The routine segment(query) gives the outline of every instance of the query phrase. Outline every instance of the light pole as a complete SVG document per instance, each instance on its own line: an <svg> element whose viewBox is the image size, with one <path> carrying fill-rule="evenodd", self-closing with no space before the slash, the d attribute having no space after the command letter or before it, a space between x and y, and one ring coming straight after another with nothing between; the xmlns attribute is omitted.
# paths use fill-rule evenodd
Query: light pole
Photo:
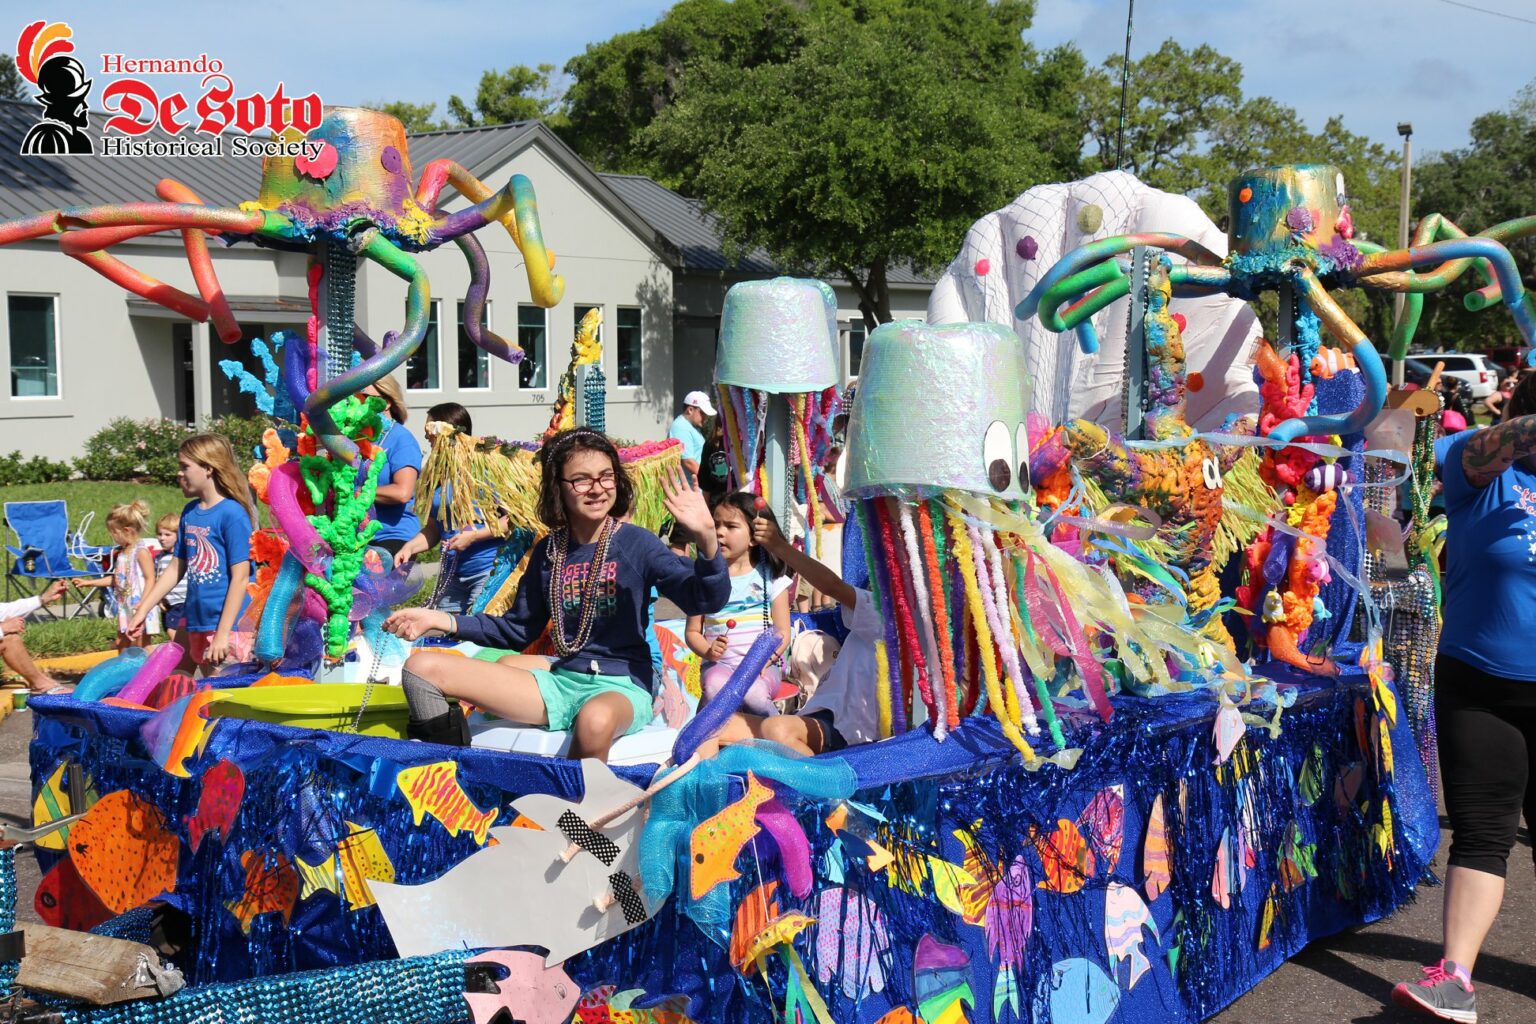
<svg viewBox="0 0 1536 1024"><path fill-rule="evenodd" d="M1411 139L1414 126L1409 122L1399 122L1396 129L1403 140L1402 173L1400 203L1398 249L1407 249L1409 240L1409 231L1412 159ZM1403 386L1406 358L1395 360L1392 371L1392 386L1399 388ZM1405 293L1399 292L1394 295L1394 331L1403 318L1406 298Z"/></svg>

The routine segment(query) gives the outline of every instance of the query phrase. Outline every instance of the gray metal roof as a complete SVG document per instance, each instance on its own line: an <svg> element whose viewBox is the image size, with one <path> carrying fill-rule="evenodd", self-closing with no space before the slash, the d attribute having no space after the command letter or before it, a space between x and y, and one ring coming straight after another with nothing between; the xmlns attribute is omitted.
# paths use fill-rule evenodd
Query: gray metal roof
<svg viewBox="0 0 1536 1024"><path fill-rule="evenodd" d="M744 254L734 263L727 258L718 219L704 210L698 201L685 197L644 175L599 174L624 201L646 219L664 239L680 252L685 270L726 271L745 274L771 274L781 272L768 253L759 246ZM913 273L907 266L891 268L888 277L889 283L898 286L932 286L934 279Z"/></svg>

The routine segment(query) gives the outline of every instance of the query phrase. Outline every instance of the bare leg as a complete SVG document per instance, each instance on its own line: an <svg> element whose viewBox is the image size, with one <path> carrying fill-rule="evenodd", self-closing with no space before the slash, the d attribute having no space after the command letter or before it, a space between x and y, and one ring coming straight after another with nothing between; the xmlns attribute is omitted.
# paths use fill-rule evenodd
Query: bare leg
<svg viewBox="0 0 1536 1024"><path fill-rule="evenodd" d="M1505 889L1505 879L1497 875L1461 866L1450 866L1446 876L1443 918L1444 958L1464 967L1471 972L1483 943L1499 911Z"/></svg>
<svg viewBox="0 0 1536 1024"><path fill-rule="evenodd" d="M633 721L633 707L628 699L616 692L604 692L588 700L577 713L571 728L572 740L568 755L572 759L591 757L606 762L613 742L627 731Z"/></svg>
<svg viewBox="0 0 1536 1024"><path fill-rule="evenodd" d="M548 725L547 713L535 679L526 668L503 664L507 659L494 663L436 651L417 651L408 657L405 668L438 688L444 695L460 699L508 720L531 725ZM540 661L547 667L545 659L529 659Z"/></svg>
<svg viewBox="0 0 1536 1024"><path fill-rule="evenodd" d="M23 677L32 693L41 693L60 685L59 681L48 675L38 668L27 650L20 636L16 635L6 635L0 642L0 659L11 669Z"/></svg>
<svg viewBox="0 0 1536 1024"><path fill-rule="evenodd" d="M797 715L781 715L763 721L761 733L763 739L780 744L796 752L810 756L821 752L826 742L819 721Z"/></svg>
<svg viewBox="0 0 1536 1024"><path fill-rule="evenodd" d="M699 745L698 752L702 759L711 759L717 755L721 746L730 745L762 737L763 724L770 719L738 712L732 714L713 736Z"/></svg>

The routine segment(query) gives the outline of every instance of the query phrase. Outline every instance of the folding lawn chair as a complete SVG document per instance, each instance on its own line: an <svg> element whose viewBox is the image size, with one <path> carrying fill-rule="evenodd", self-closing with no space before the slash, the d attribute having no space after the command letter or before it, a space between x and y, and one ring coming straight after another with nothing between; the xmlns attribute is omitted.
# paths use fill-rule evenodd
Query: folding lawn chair
<svg viewBox="0 0 1536 1024"><path fill-rule="evenodd" d="M7 559L5 589L7 598L31 596L40 592L54 579L75 579L100 575L101 571L77 567L71 560L68 542L67 504L63 500L4 502L4 520L17 538L18 546L6 545ZM82 602L70 617L81 614L86 606Z"/></svg>

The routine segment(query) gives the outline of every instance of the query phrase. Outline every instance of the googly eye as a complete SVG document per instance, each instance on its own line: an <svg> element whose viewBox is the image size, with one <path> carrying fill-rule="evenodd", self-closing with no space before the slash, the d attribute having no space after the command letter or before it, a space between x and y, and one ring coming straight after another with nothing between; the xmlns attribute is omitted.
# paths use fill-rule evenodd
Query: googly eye
<svg viewBox="0 0 1536 1024"><path fill-rule="evenodd" d="M1202 461L1202 468L1203 482L1208 490L1218 490L1223 486L1219 461L1213 456L1205 456Z"/></svg>
<svg viewBox="0 0 1536 1024"><path fill-rule="evenodd" d="M984 437L983 459L989 483L995 491L1001 493L1007 490L1013 478L1014 455L1008 428L1000 421L995 421L990 424Z"/></svg>
<svg viewBox="0 0 1536 1024"><path fill-rule="evenodd" d="M1018 459L1018 479L1021 490L1029 491L1032 485L1029 471L1030 445L1026 423L1020 423L1016 430L1016 445L1015 449Z"/></svg>
<svg viewBox="0 0 1536 1024"><path fill-rule="evenodd" d="M1340 172L1336 174L1336 192L1340 205L1345 201L1346 193L1344 178L1343 174Z"/></svg>

